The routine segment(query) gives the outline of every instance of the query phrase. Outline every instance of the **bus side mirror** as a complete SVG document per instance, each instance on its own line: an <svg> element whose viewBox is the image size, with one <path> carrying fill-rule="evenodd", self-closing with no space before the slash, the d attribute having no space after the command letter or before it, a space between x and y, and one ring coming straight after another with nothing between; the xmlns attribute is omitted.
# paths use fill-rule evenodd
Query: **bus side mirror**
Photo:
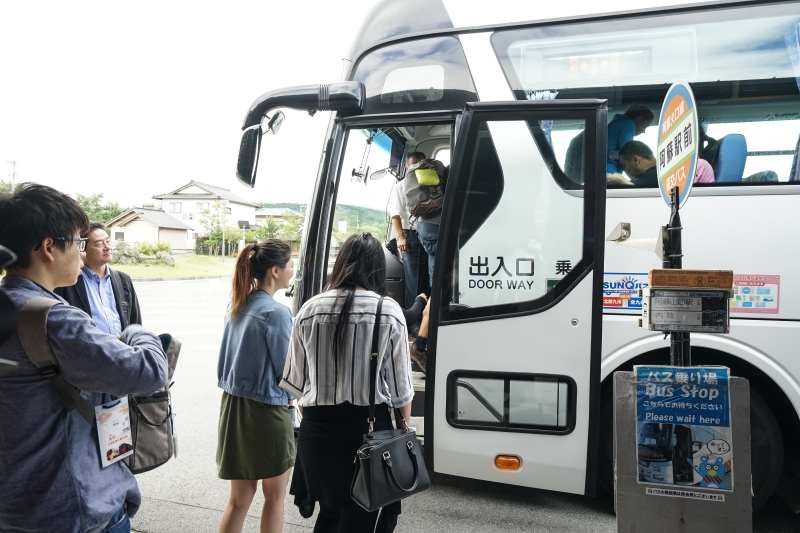
<svg viewBox="0 0 800 533"><path fill-rule="evenodd" d="M369 180L379 180L384 178L388 174L392 175L393 177L397 178L397 173L392 166L376 171L369 175Z"/></svg>
<svg viewBox="0 0 800 533"><path fill-rule="evenodd" d="M269 119L265 131L261 125L252 126L244 131L241 141L236 175L240 182L253 189L255 182L260 151L261 137L270 131L274 136L278 132L284 120L285 116L283 112L277 111L271 118L267 117Z"/></svg>
<svg viewBox="0 0 800 533"><path fill-rule="evenodd" d="M273 135L277 134L277 133L281 126L283 122L285 117L283 112L279 111L274 114L272 118L269 119L267 127L267 131L271 131Z"/></svg>
<svg viewBox="0 0 800 533"><path fill-rule="evenodd" d="M255 125L245 130L241 140L237 166L236 176L242 184L252 189L255 183L262 133L260 125Z"/></svg>

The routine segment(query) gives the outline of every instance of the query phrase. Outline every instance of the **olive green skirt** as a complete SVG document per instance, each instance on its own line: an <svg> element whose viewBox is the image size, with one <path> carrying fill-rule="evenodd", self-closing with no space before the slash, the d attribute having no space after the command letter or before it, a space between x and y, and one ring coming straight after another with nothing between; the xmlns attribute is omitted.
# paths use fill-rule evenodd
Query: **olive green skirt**
<svg viewBox="0 0 800 533"><path fill-rule="evenodd" d="M287 406L270 405L223 392L220 411L217 454L216 458L219 479L257 480L275 477L281 475L294 465L295 451L295 443L290 411Z"/></svg>

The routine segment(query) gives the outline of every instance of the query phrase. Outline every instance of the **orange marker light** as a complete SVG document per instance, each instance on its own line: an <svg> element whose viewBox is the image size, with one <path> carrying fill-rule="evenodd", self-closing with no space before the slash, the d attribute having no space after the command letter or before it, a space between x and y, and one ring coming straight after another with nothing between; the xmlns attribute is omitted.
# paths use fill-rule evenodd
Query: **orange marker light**
<svg viewBox="0 0 800 533"><path fill-rule="evenodd" d="M495 457L495 465L498 469L505 470L518 470L521 466L521 460L518 456L508 455L499 455Z"/></svg>

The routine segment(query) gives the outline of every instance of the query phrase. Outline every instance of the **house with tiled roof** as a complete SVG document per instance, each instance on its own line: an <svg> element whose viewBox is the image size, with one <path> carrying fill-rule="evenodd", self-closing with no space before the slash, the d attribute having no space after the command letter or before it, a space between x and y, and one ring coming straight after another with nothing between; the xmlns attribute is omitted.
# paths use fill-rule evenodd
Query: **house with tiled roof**
<svg viewBox="0 0 800 533"><path fill-rule="evenodd" d="M123 241L135 247L141 243L155 244L160 242L169 244L173 250L193 250L194 243L190 241L190 236L193 231L192 227L165 212L164 209L139 207L134 207L117 216L106 224L109 236L115 241Z"/></svg>
<svg viewBox="0 0 800 533"><path fill-rule="evenodd" d="M288 217L298 217L303 215L287 207L262 207L256 209L255 213L256 225L262 226L266 225L268 220L273 220L279 224L285 224Z"/></svg>
<svg viewBox="0 0 800 533"><path fill-rule="evenodd" d="M216 202L220 202L224 207L226 223L231 226L236 227L239 221L246 221L251 225L256 225L256 209L261 205L237 195L229 190L218 186L192 180L187 184L169 193L153 196L152 198L160 202L160 207L170 215L191 226L190 243L193 248L195 235L203 235L205 230L200 222L204 212L213 209Z"/></svg>

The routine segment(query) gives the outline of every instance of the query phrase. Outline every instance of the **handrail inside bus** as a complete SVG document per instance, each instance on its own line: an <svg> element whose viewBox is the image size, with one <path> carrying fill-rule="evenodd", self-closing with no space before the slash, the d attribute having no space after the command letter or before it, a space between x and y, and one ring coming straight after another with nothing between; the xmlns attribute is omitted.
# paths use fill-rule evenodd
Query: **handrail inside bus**
<svg viewBox="0 0 800 533"><path fill-rule="evenodd" d="M498 422L503 422L503 415L493 407L477 389L472 385L466 382L461 380L457 380L456 383L457 386L463 388L472 394L492 415L496 418Z"/></svg>

